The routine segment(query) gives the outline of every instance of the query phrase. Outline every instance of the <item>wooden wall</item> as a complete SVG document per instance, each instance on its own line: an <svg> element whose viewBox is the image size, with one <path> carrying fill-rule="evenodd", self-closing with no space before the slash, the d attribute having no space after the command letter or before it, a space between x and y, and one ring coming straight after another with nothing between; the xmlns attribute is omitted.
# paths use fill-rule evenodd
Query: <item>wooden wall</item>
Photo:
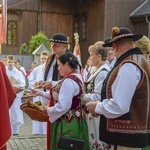
<svg viewBox="0 0 150 150"><path fill-rule="evenodd" d="M43 0L41 8L41 14L40 18L41 22L41 30L42 30L47 34L49 38L54 34L59 32L63 33L70 38L70 41L73 41L73 8L72 1L68 0L63 1L61 0Z"/></svg>
<svg viewBox="0 0 150 150"><path fill-rule="evenodd" d="M17 20L18 30L18 44L19 45L15 46L2 45L2 48L1 53L4 54L4 53L11 54L17 54L19 53L19 49L22 44L25 43L29 46L29 41L33 35L34 35L41 31L45 33L49 39L54 33L56 33L60 32L66 34L70 39L70 41L73 41L73 16L71 12L72 10L68 2L68 5L64 4L61 0L54 1L56 0L45 0L41 3L40 1L36 0L31 0L33 1L27 0L22 0L12 4L10 3L8 11L8 21L11 20Z"/></svg>
<svg viewBox="0 0 150 150"><path fill-rule="evenodd" d="M138 23L133 23L129 18L129 14L146 0L86 0L29 0L16 0L16 3L9 4L8 11L8 20L16 19L18 22L18 45L15 47L10 47L6 45L2 45L2 53L14 54L18 54L21 44L25 43L29 44L29 40L31 39L31 36L36 34L40 31L43 31L49 39L54 33L60 32L65 34L69 37L71 42L74 43L74 35L73 37L74 29L74 15L80 13L86 12L88 17L87 20L87 40L83 41L79 39L79 43L81 48L82 64L84 65L89 55L88 52L88 47L96 42L100 40L104 40L108 36L110 36L112 27L116 26L120 27L124 26L125 27L129 27L134 33L141 32L146 35L148 28L146 22ZM72 44L71 51L73 51L73 46Z"/></svg>
<svg viewBox="0 0 150 150"><path fill-rule="evenodd" d="M75 9L79 12L86 11L88 12L88 30L87 39L89 39L85 42L80 42L81 47L82 59L84 65L88 57L88 53L87 50L89 46L89 45L93 44L97 41L102 40L104 40L106 37L111 36L111 31L112 27L116 26L119 27L126 27L130 28L133 33L141 33L145 34L148 33L148 28L146 23L144 22L136 23L136 24L132 22L131 21L129 18L130 13L133 11L145 1L146 0L93 0L93 3L91 4L85 2L82 4L76 6L77 8Z"/></svg>
<svg viewBox="0 0 150 150"><path fill-rule="evenodd" d="M148 27L149 29L149 24L146 20L146 16L141 16L143 17L133 18L131 20L134 30L135 33L141 33L149 37L148 33L149 31Z"/></svg>
<svg viewBox="0 0 150 150"><path fill-rule="evenodd" d="M4 54L18 54L19 52L20 46L24 43L29 44L29 41L32 35L35 35L37 32L37 13L35 12L30 13L29 11L18 11L13 13L13 11L10 11L10 13L8 13L8 21L13 20L17 20L17 24L18 28L17 37L18 44L16 46L12 46L5 44L7 45L3 45L2 52Z"/></svg>
<svg viewBox="0 0 150 150"><path fill-rule="evenodd" d="M106 37L110 35L112 27L116 26L119 27L126 27L130 28L134 33L135 26L134 25L129 18L130 13L133 11L145 1L146 0L106 0L105 5L105 25L104 34ZM145 28L141 29L144 30L144 29Z"/></svg>
<svg viewBox="0 0 150 150"><path fill-rule="evenodd" d="M81 57L83 64L82 62L83 66L85 64L88 57L89 57L88 48L89 46L94 44L96 42L100 40L103 40L104 35L103 31L104 27L104 12L105 12L104 8L105 0L94 0L92 1L94 2L90 3L87 1L86 1L83 3L81 3L81 2L76 5L75 6L76 13L88 12L87 13L88 17L87 22L87 41L80 41L81 53Z"/></svg>

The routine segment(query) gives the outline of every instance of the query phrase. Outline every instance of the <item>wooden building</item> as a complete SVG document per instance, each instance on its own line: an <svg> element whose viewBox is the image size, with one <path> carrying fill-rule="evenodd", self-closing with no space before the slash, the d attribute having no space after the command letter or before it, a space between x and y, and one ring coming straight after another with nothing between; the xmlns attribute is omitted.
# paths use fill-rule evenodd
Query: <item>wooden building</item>
<svg viewBox="0 0 150 150"><path fill-rule="evenodd" d="M108 36L110 36L112 26L127 27L131 29L133 33L137 33L141 32L148 36L148 23L144 19L140 24L138 24L130 18L130 14L137 8L145 2L150 0L8 0L8 19L7 23L8 28L7 37L7 44L3 44L1 47L1 54L18 54L20 46L24 43L28 45L32 35L36 35L39 31L43 31L49 38L55 33L61 32L67 35L72 43L74 43L74 32L78 32L79 36L79 42L81 49L82 64L86 64L85 63L89 55L87 50L89 45L93 44L98 41L103 39ZM71 52L74 46L71 44Z"/></svg>

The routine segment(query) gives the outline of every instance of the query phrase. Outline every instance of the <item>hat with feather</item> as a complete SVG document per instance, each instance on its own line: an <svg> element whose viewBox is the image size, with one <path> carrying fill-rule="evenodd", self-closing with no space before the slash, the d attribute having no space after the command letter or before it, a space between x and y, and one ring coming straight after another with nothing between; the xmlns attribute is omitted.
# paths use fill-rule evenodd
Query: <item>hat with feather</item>
<svg viewBox="0 0 150 150"><path fill-rule="evenodd" d="M113 27L112 30L112 34L110 40L111 41L104 44L102 45L105 47L112 47L112 44L117 41L124 38L130 38L134 40L135 41L140 40L138 39L142 38L143 35L142 34L138 34L134 35L129 29L124 27L120 28L117 27Z"/></svg>

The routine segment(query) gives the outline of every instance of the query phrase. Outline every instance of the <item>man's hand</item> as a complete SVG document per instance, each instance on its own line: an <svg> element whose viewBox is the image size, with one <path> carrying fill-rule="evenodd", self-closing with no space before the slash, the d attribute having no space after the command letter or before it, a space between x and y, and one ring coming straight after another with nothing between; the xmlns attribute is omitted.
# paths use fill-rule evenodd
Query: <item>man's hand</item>
<svg viewBox="0 0 150 150"><path fill-rule="evenodd" d="M95 110L96 106L99 101L94 101L96 102L89 102L86 104L87 112L88 110L91 114L92 112L92 115L96 117L97 115L95 112Z"/></svg>
<svg viewBox="0 0 150 150"><path fill-rule="evenodd" d="M34 84L34 87L37 88L41 88L43 81L41 79L40 81L36 81Z"/></svg>
<svg viewBox="0 0 150 150"><path fill-rule="evenodd" d="M51 85L51 81L44 81L42 84L42 88L45 89L49 90Z"/></svg>
<svg viewBox="0 0 150 150"><path fill-rule="evenodd" d="M24 88L20 86L14 85L13 86L13 87L16 93L18 93L24 90Z"/></svg>
<svg viewBox="0 0 150 150"><path fill-rule="evenodd" d="M39 81L41 82L36 82L36 84L34 86L35 89L40 89L41 88L49 90L51 85L51 81Z"/></svg>

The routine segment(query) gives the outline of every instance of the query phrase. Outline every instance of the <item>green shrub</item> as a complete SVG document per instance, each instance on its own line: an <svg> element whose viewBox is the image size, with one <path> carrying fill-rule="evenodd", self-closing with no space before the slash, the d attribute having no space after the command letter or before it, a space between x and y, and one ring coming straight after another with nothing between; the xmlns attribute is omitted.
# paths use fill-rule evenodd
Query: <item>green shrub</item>
<svg viewBox="0 0 150 150"><path fill-rule="evenodd" d="M47 37L43 32L40 32L36 34L37 35L32 36L30 41L29 42L29 52L31 55L33 51L37 48L43 43L49 50L50 48L50 43Z"/></svg>

